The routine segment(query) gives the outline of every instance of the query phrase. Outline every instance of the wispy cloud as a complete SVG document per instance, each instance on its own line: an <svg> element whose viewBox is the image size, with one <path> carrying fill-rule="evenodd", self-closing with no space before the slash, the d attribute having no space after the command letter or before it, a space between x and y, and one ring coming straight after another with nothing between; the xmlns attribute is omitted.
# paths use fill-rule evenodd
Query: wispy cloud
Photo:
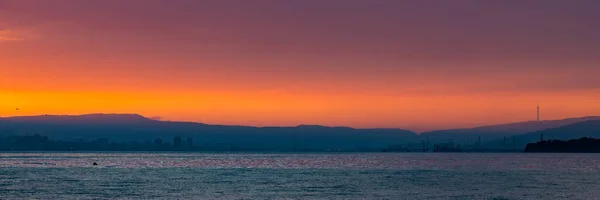
<svg viewBox="0 0 600 200"><path fill-rule="evenodd" d="M11 37L4 36L0 35L0 42L16 41L20 41L24 40L23 38Z"/></svg>
<svg viewBox="0 0 600 200"><path fill-rule="evenodd" d="M21 41L25 39L25 37L21 36L16 32L10 29L0 29L0 42L15 41Z"/></svg>
<svg viewBox="0 0 600 200"><path fill-rule="evenodd" d="M0 35L0 42L13 41L21 41L24 39L18 38L2 37Z"/></svg>
<svg viewBox="0 0 600 200"><path fill-rule="evenodd" d="M4 29L0 28L0 42L11 42L22 41L37 38L38 36L37 32L35 28L6 28Z"/></svg>

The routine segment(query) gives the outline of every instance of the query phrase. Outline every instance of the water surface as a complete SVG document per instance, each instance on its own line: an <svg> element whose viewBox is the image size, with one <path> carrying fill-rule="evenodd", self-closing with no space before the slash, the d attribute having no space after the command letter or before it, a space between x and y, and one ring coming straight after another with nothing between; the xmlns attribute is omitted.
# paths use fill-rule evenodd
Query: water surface
<svg viewBox="0 0 600 200"><path fill-rule="evenodd" d="M531 154L439 153L355 154L184 154L126 153L0 153L0 199L600 199L600 154ZM97 162L99 166L93 166L92 162Z"/></svg>

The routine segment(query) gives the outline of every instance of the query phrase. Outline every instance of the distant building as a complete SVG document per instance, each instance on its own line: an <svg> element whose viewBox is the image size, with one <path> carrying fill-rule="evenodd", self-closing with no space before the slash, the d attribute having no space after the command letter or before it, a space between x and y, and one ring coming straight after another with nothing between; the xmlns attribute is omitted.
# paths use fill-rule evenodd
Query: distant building
<svg viewBox="0 0 600 200"><path fill-rule="evenodd" d="M175 136L173 140L173 149L176 150L183 150L183 142L181 137L179 136Z"/></svg>
<svg viewBox="0 0 600 200"><path fill-rule="evenodd" d="M460 144L455 144L453 140L449 140L447 143L437 144L434 145L434 147L433 151L436 152L461 152L462 150L462 148Z"/></svg>

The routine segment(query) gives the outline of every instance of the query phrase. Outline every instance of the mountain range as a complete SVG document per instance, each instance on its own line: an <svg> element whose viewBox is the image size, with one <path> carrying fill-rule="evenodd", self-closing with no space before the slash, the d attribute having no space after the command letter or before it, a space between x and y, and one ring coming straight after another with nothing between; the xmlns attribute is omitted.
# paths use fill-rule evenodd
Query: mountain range
<svg viewBox="0 0 600 200"><path fill-rule="evenodd" d="M261 127L212 125L200 123L163 121L151 119L135 114L87 114L89 115L69 116L52 115L12 117L0 118L0 137L5 137L30 134L38 134L46 136L54 140L82 140L105 139L112 141L131 142L151 142L157 139L170 141L176 136L193 139L196 144L205 148L219 150L233 147L247 149L292 150L322 150L327 149L344 150L383 149L392 147L409 148L422 148L422 142L426 141L430 144L441 143L453 140L459 143L474 143L478 141L490 147L505 147L507 143L505 137L509 137L514 148L523 148L527 143L538 141L542 133L548 139L570 139L582 137L600 137L600 117L592 117L572 118L560 120L532 121L486 126L464 129L443 130L427 132L419 134L408 130L400 129L358 129L346 127L330 127L315 125L303 125L292 127Z"/></svg>
<svg viewBox="0 0 600 200"><path fill-rule="evenodd" d="M600 120L588 120L562 126L556 128L548 129L537 131L515 136L516 146L523 148L529 143L536 142L542 140L564 140L577 139L585 137L596 138L600 138Z"/></svg>
<svg viewBox="0 0 600 200"><path fill-rule="evenodd" d="M92 114L77 116L35 116L0 118L0 136L10 136L28 134L40 134L55 140L86 140L104 138L114 141L127 141L149 142L158 139L170 142L175 136L190 138L198 145L211 149L220 149L233 147L248 149L270 149L274 150L291 149L311 150L320 149L339 149L343 150L371 148L384 148L404 142L418 140L418 135L411 131L399 129L356 129L345 127L329 127L313 125L304 125L293 127L259 127L212 125L188 122L176 122L152 120L136 114Z"/></svg>
<svg viewBox="0 0 600 200"><path fill-rule="evenodd" d="M481 142L484 143L500 139L504 137L510 137L548 129L552 129L571 124L588 121L600 120L600 116L587 116L589 117L571 118L557 120L529 121L504 124L484 126L479 127L462 129L442 130L421 133L420 135L425 137L432 141L440 142L441 141L446 141L450 139L459 141L460 142L467 141L471 143L478 141L481 137Z"/></svg>

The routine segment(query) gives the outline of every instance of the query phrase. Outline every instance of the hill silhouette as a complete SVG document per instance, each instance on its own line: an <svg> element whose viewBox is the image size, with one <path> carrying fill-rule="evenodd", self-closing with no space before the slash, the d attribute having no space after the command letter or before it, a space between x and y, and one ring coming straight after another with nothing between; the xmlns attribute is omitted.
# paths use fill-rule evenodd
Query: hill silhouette
<svg viewBox="0 0 600 200"><path fill-rule="evenodd" d="M345 127L330 127L311 125L304 125L293 127L262 127L211 125L199 123L162 121L154 120L135 114L89 114L91 115L69 116L45 115L39 116L0 118L0 137L37 134L47 137L51 140L74 141L86 141L100 139L118 142L151 142L157 139L168 142L173 141L175 137L190 138L197 145L210 150L226 150L234 148L243 149L272 150L323 150L327 149L338 150L379 149L418 140L418 136L414 132L400 129L357 129Z"/></svg>
<svg viewBox="0 0 600 200"><path fill-rule="evenodd" d="M593 120L600 120L600 116L588 116L590 117L570 118L558 120L531 121L494 125L464 129L442 130L426 132L419 134L423 137L428 138L432 141L446 141L450 139L461 141L468 141L473 143L481 137L483 143L503 139L505 137L510 137L524 134L543 130L555 128L571 124Z"/></svg>
<svg viewBox="0 0 600 200"><path fill-rule="evenodd" d="M516 144L518 148L524 148L528 144L537 142L541 140L542 134L544 140L569 140L583 138L585 137L590 138L600 138L600 120L591 120L571 124L555 128L543 130L515 136ZM495 142L499 144L499 141Z"/></svg>
<svg viewBox="0 0 600 200"><path fill-rule="evenodd" d="M271 151L326 150L357 151L367 151L390 148L397 149L423 147L423 142L429 139L429 148L438 143L446 142L451 139L458 143L468 142L472 148L504 148L508 147L522 149L529 143L538 141L540 134L544 134L547 139L565 140L586 137L600 137L600 117L593 117L571 118L562 120L534 121L478 127L469 129L442 130L423 133L419 135L407 130L399 129L358 129L346 127L331 127L316 125L301 125L293 127L262 127L213 125L200 123L163 121L147 118L137 114L90 114L77 116L63 115L51 115L14 117L0 118L0 140L4 137L21 136L39 134L38 138L48 137L47 140L68 141L98 141L152 143L159 141L166 143L174 142L176 137L188 139L198 146L205 150L221 150L242 149ZM482 141L482 147L473 145L481 135ZM508 142L502 137L508 137Z"/></svg>

